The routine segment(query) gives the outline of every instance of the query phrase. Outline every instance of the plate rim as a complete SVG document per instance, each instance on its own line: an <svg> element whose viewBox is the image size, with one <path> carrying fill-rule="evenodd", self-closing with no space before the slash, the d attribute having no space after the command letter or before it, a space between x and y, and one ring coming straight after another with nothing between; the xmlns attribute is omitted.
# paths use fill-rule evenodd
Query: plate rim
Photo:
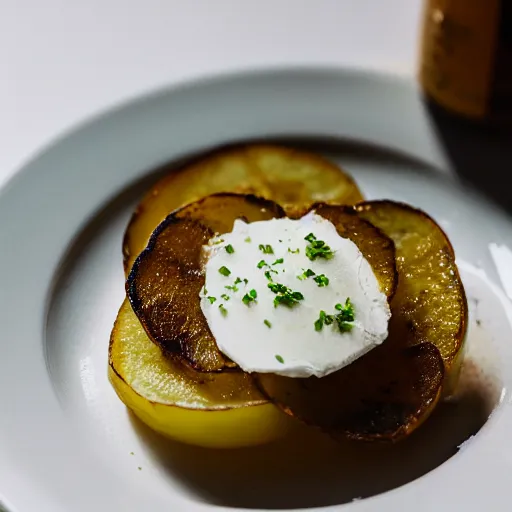
<svg viewBox="0 0 512 512"><path fill-rule="evenodd" d="M365 83L372 83L401 91L411 103L410 107L420 116L422 110L419 90L413 80L399 76L372 71L331 66L294 66L284 67L275 67L217 73L197 79L188 79L173 85L157 89L131 99L127 99L80 122L67 130L37 151L10 176L0 188L0 212L9 208L10 195L15 191L26 186L25 182L45 160L51 160L54 153L61 151L63 146L72 144L75 139L105 123L128 110L137 111L147 105L185 94L195 93L221 86L227 83L235 84L245 82L285 79L316 76L328 81L353 80ZM397 493L417 504L419 481L415 481L403 487L352 504L353 508L362 511L380 509ZM428 121L422 118L422 125L418 136L428 137L419 159L437 167L444 168L448 165L442 150L429 130ZM0 472L11 485L16 485L20 487L15 494L19 495L22 486L24 492L36 492L35 488L20 482L19 475L6 475L10 468L3 467L0 458ZM54 275L55 268L59 261L55 261L55 252L47 258L50 267L43 273L46 281ZM0 226L0 239L8 238L14 232L8 225ZM504 408L495 417L507 416L507 422L511 424L512 411L507 414ZM134 181L137 177L145 174L145 170L133 171L130 180ZM482 450L474 449L461 455L467 458L469 453L486 453ZM0 267L5 267L6 255L0 255ZM6 304L6 297L0 292L0 304ZM9 503L13 501L3 498L0 490L0 502ZM99 202L104 202L109 196L105 193ZM45 495L42 489L37 489L37 494L41 496ZM0 268L0 277L6 274L4 269ZM43 361L36 358L35 362L40 365ZM46 316L47 308L43 307L44 312L42 316ZM54 414L58 414L57 408L53 407ZM59 252L63 253L65 248L61 246ZM5 317L0 309L0 318ZM64 463L71 458L64 457ZM30 330L36 331L34 324ZM416 157L415 153L405 152ZM450 460L446 465L455 463ZM512 463L507 461L507 468ZM197 503L194 507L201 508ZM72 449L72 442L68 446ZM48 281L45 286L50 286ZM480 442L476 446L484 444Z"/></svg>

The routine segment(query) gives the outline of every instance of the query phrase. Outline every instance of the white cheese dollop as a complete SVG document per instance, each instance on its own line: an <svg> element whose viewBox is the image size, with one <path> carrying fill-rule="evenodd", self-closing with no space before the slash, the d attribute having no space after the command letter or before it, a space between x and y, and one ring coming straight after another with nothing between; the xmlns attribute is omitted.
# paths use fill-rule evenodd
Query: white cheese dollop
<svg viewBox="0 0 512 512"><path fill-rule="evenodd" d="M313 212L297 220L286 218L248 223L238 220L234 224L233 231L213 238L206 247L205 286L201 293L201 308L220 350L247 372L273 373L291 377L325 376L342 368L383 342L387 336L390 308L369 263L352 241L339 236L334 225ZM353 306L355 319L349 332L341 332L336 321L316 331L315 324L322 310L329 315L337 315L336 304L346 305L347 297ZM305 298L292 307L281 304L274 306L276 295L268 286L269 282L266 272L270 272L272 282L284 285L295 292L300 292ZM318 258L312 261L306 256L306 248L310 243L304 238L311 234L328 245L334 254L331 259ZM330 282L327 286L319 286L314 278L324 274ZM256 300L244 303L243 296L256 292ZM270 245L273 254L265 254L260 247ZM316 275L300 279L306 270L312 270ZM266 265L258 268L263 259Z"/></svg>

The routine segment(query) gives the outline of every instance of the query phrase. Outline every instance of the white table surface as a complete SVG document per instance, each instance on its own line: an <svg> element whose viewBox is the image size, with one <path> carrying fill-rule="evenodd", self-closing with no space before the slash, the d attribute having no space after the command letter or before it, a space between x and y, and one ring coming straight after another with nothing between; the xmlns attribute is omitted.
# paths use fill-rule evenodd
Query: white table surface
<svg viewBox="0 0 512 512"><path fill-rule="evenodd" d="M352 66L414 76L416 64L422 0L0 0L0 184L40 149L65 130L110 106L159 87L215 72L248 68L304 64Z"/></svg>

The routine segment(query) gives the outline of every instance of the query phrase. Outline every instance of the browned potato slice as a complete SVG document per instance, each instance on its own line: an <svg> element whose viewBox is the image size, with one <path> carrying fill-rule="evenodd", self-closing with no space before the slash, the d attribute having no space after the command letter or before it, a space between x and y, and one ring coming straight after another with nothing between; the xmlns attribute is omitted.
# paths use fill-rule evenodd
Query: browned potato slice
<svg viewBox="0 0 512 512"><path fill-rule="evenodd" d="M210 196L177 211L167 217L154 232L147 247L137 259L126 283L126 290L133 309L147 333L166 353L181 353L195 369L203 371L219 371L234 365L221 354L200 307L199 294L205 282L201 264L202 248L215 233L224 233L232 230L234 221L240 217L249 222L281 217L285 214L280 206L270 201L250 196L227 194Z"/></svg>
<svg viewBox="0 0 512 512"><path fill-rule="evenodd" d="M395 291L397 283L397 274L395 266L395 250L393 242L376 227L359 217L356 211L351 207L347 207L322 204L316 204L312 208L317 214L333 223L340 235L354 242L369 262L381 286L381 291L391 298Z"/></svg>
<svg viewBox="0 0 512 512"><path fill-rule="evenodd" d="M231 448L265 443L283 435L292 425L284 414L265 399L249 375L241 372L197 373L179 359L166 357L159 348L148 337L126 299L121 307L111 334L109 349L109 379L121 400L145 423L154 430L179 441L197 445L218 448Z"/></svg>
<svg viewBox="0 0 512 512"><path fill-rule="evenodd" d="M138 206L126 230L123 246L125 269L128 273L136 257L144 249L153 230L169 213L182 206L209 195L224 192L250 193L273 200L284 206L286 210L302 211L315 202L331 202L339 204L353 204L363 199L362 195L354 181L336 165L317 155L293 149L270 145L257 144L225 149L214 153L171 173L153 186Z"/></svg>
<svg viewBox="0 0 512 512"><path fill-rule="evenodd" d="M425 213L407 205L389 201L374 201L361 204L357 208L358 214L380 229L395 242L399 280L396 293L392 303L393 314L390 326L391 338L407 345L412 345L424 342L431 342L438 348L444 361L448 380L445 392L449 393L455 385L463 353L462 349L467 325L467 304L464 290L455 261L454 251L448 239L440 227Z"/></svg>
<svg viewBox="0 0 512 512"><path fill-rule="evenodd" d="M332 434L362 439L378 438L396 440L411 432L430 414L441 391L449 395L456 382L463 352L462 347L466 329L467 307L465 294L455 262L453 250L446 236L436 223L424 213L409 206L389 201L374 201L355 206L358 215L377 227L395 243L398 285L391 303L392 314L388 338L384 344L349 366L324 379L290 382L283 378L267 375L258 376L262 390L288 413L327 430ZM357 424L362 415L369 422ZM384 384L393 382L393 388Z"/></svg>
<svg viewBox="0 0 512 512"><path fill-rule="evenodd" d="M200 308L199 293L204 284L204 277L201 270L201 249L214 234L231 231L234 219L242 215L250 221L282 216L284 212L274 203L249 196L222 194L203 199L191 204L169 216L155 231L147 248L136 261L127 283L127 291L134 310L150 337L166 352L180 352L199 371L219 371L235 365L220 353ZM389 296L393 295L396 280L393 242L366 221L359 219L353 210L342 206L316 205L315 210L334 222L341 236L349 237L358 244L374 266L382 288Z"/></svg>
<svg viewBox="0 0 512 512"><path fill-rule="evenodd" d="M444 369L442 360L436 347L428 342L412 347L401 349L384 344L370 352L347 367L324 378L293 379L272 374L259 374L257 378L262 390L288 413L337 437L369 441L377 440L396 441L411 433L432 411L440 395Z"/></svg>

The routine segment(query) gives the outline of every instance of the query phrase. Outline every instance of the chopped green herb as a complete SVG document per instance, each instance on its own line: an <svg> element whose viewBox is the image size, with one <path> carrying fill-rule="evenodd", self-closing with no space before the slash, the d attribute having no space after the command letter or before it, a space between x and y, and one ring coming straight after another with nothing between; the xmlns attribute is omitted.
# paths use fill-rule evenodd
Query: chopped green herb
<svg viewBox="0 0 512 512"><path fill-rule="evenodd" d="M273 327L272 326L271 322L269 320L265 319L264 322L265 325L269 328Z"/></svg>
<svg viewBox="0 0 512 512"><path fill-rule="evenodd" d="M247 295L246 293L242 299L242 300L245 305L249 305L251 302L255 302L257 297L257 293L255 289L251 289Z"/></svg>
<svg viewBox="0 0 512 512"><path fill-rule="evenodd" d="M323 241L310 238L315 236L311 234L304 239L310 241L310 245L306 246L306 256L312 261L320 257L320 258L331 259L334 255L334 254L330 247Z"/></svg>
<svg viewBox="0 0 512 512"><path fill-rule="evenodd" d="M223 266L219 268L219 273L226 277L230 275L231 273L231 272L227 267Z"/></svg>
<svg viewBox="0 0 512 512"><path fill-rule="evenodd" d="M208 293L205 285L203 288L203 294L205 295L209 294Z"/></svg>
<svg viewBox="0 0 512 512"><path fill-rule="evenodd" d="M224 239L219 239L215 241L214 240L213 245L217 245L223 243L224 241Z"/></svg>
<svg viewBox="0 0 512 512"><path fill-rule="evenodd" d="M315 241L316 240L316 236L312 233L309 233L304 239L309 242L311 243Z"/></svg>
<svg viewBox="0 0 512 512"><path fill-rule="evenodd" d="M293 291L289 288L284 285L277 283L270 282L267 286L272 292L276 294L274 301L274 307L276 307L280 304L285 305L289 307L296 305L299 301L304 299L302 293Z"/></svg>
<svg viewBox="0 0 512 512"><path fill-rule="evenodd" d="M280 355L275 355L275 358L279 363L284 364L284 360L282 356Z"/></svg>
<svg viewBox="0 0 512 512"><path fill-rule="evenodd" d="M339 316L336 316L336 320L341 333L349 332L351 331L353 327L353 323L352 323L341 321Z"/></svg>
<svg viewBox="0 0 512 512"><path fill-rule="evenodd" d="M235 285L226 285L224 288L231 291L236 292L240 289Z"/></svg>
<svg viewBox="0 0 512 512"><path fill-rule="evenodd" d="M260 260L258 264L257 263L257 268L261 269L262 268L268 264L264 261L266 260Z"/></svg>
<svg viewBox="0 0 512 512"><path fill-rule="evenodd" d="M283 258L279 258L275 260L272 264L273 265L281 264L285 261L284 260Z"/></svg>
<svg viewBox="0 0 512 512"><path fill-rule="evenodd" d="M230 299L229 295L225 294L222 294L221 297L222 298L227 301L231 300Z"/></svg>
<svg viewBox="0 0 512 512"><path fill-rule="evenodd" d="M300 249L298 248L294 250L292 250L289 248L288 247L288 252L294 254L298 254L300 251Z"/></svg>
<svg viewBox="0 0 512 512"><path fill-rule="evenodd" d="M207 297L210 302L210 304L212 304L217 300L216 297L210 296Z"/></svg>
<svg viewBox="0 0 512 512"><path fill-rule="evenodd" d="M247 286L248 283L248 279L246 278L244 278L243 281Z"/></svg>
<svg viewBox="0 0 512 512"><path fill-rule="evenodd" d="M348 297L344 305L337 303L334 308L340 312L332 316L327 314L322 309L319 314L319 318L314 322L316 332L322 330L323 325L331 325L335 320L341 333L348 332L353 328L353 323L355 316L353 305L350 300Z"/></svg>
<svg viewBox="0 0 512 512"><path fill-rule="evenodd" d="M287 293L289 289L289 288L282 284L276 283L270 283L266 286L273 292L277 294L278 293Z"/></svg>
<svg viewBox="0 0 512 512"><path fill-rule="evenodd" d="M318 284L319 287L324 287L328 285L329 283L329 279L323 274L321 274L314 277L314 281Z"/></svg>
<svg viewBox="0 0 512 512"><path fill-rule="evenodd" d="M321 331L323 327L324 323L326 325L331 325L334 321L334 316L332 315L327 315L322 309L319 314L319 318L315 321L314 325L316 331Z"/></svg>
<svg viewBox="0 0 512 512"><path fill-rule="evenodd" d="M307 269L299 276L296 277L300 280L304 280L307 279L307 278L315 275L315 272L310 269Z"/></svg>
<svg viewBox="0 0 512 512"><path fill-rule="evenodd" d="M250 237L246 237L244 241L248 243L252 242L251 241L251 238Z"/></svg>
<svg viewBox="0 0 512 512"><path fill-rule="evenodd" d="M234 285L238 284L242 282L242 279L238 278L240 277L237 277L234 282Z"/></svg>
<svg viewBox="0 0 512 512"><path fill-rule="evenodd" d="M264 254L274 254L274 252L272 246L267 244L267 245L260 244L258 247Z"/></svg>
<svg viewBox="0 0 512 512"><path fill-rule="evenodd" d="M321 331L322 329L324 324L324 320L326 315L325 311L321 310L319 314L319 318L316 320L314 324L316 332L317 331Z"/></svg>
<svg viewBox="0 0 512 512"><path fill-rule="evenodd" d="M219 309L222 315L225 316L227 315L228 311L224 306L225 305L221 304L219 305Z"/></svg>
<svg viewBox="0 0 512 512"><path fill-rule="evenodd" d="M335 307L336 310L340 311L340 313L336 315L336 321L341 332L347 332L352 329L355 318L355 314L354 307L349 298L347 298L344 305L340 304L336 304Z"/></svg>
<svg viewBox="0 0 512 512"><path fill-rule="evenodd" d="M271 272L266 270L264 274L266 278L270 281L272 281L272 279Z"/></svg>
<svg viewBox="0 0 512 512"><path fill-rule="evenodd" d="M233 254L235 252L233 246L231 244L227 244L229 245L225 246L225 249L228 254Z"/></svg>

